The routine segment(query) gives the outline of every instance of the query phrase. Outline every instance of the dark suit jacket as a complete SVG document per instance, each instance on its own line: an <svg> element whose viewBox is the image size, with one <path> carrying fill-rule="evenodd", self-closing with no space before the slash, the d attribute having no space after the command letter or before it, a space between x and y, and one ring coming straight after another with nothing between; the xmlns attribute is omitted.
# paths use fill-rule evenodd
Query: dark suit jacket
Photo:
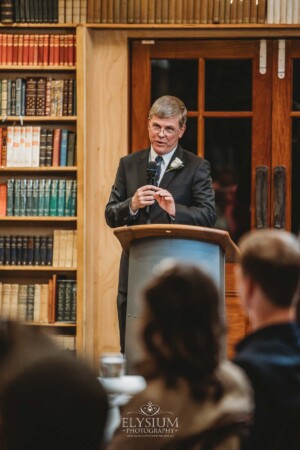
<svg viewBox="0 0 300 450"><path fill-rule="evenodd" d="M184 168L170 171L166 170L160 183L160 187L168 190L172 195L176 204L176 218L175 223L199 226L212 227L216 221L214 194L211 182L209 162L185 150L178 146L170 162L169 166L176 157L183 161ZM147 166L149 159L150 148L148 148L121 158L116 177L105 212L107 224L113 228L126 225L138 225L148 223L171 223L167 214L156 202L151 208L149 217L146 213L146 208L141 209L133 219L129 212L129 206L131 199L138 188L147 184Z"/></svg>
<svg viewBox="0 0 300 450"><path fill-rule="evenodd" d="M300 327L295 323L283 323L262 328L251 334L238 344L234 362L244 369L253 386L255 395L255 421L250 437L249 450L275 450L279 449L291 450L300 448L299 433L297 438L295 432L299 430L300 418ZM295 442L288 443L289 438Z"/></svg>

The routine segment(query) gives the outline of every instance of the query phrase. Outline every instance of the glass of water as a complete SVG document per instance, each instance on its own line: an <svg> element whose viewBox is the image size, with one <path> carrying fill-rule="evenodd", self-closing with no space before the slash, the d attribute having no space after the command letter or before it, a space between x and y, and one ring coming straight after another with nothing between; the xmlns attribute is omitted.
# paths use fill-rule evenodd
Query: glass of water
<svg viewBox="0 0 300 450"><path fill-rule="evenodd" d="M125 375L125 356L121 353L103 353L100 357L100 362L99 367L100 377L105 378L111 378L120 377Z"/></svg>

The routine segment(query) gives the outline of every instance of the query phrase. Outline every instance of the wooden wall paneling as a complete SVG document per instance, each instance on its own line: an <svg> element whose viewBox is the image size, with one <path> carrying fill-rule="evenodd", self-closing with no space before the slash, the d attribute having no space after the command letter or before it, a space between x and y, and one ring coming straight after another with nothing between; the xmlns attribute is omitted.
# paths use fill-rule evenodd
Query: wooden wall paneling
<svg viewBox="0 0 300 450"><path fill-rule="evenodd" d="M88 30L86 46L87 50L86 65L86 145L86 238L86 325L86 351L97 367L100 352L119 350L119 344L116 303L119 260L121 248L111 229L106 225L104 211L114 179L120 157L128 153L128 49L126 32L114 31L100 31Z"/></svg>
<svg viewBox="0 0 300 450"><path fill-rule="evenodd" d="M256 189L256 172L255 170L258 165L263 165L267 166L269 170L268 177L268 207L269 227L271 222L271 212L270 208L271 196L272 170L271 164L272 126L271 127L272 118L271 114L272 110L272 98L271 94L272 78L273 45L267 41L267 69L265 74L260 74L259 69L259 48L257 48L256 57L253 61L253 83L255 86L253 100L252 139L252 159L251 196L252 200L251 211L251 227L256 228L256 207L255 203L256 195L255 191Z"/></svg>
<svg viewBox="0 0 300 450"><path fill-rule="evenodd" d="M248 319L246 314L243 309L236 286L235 281L234 269L236 264L232 263L226 263L225 268L225 288L226 308L227 330L227 354L229 359L232 359L235 353L235 347L238 342L246 336L248 329Z"/></svg>
<svg viewBox="0 0 300 450"><path fill-rule="evenodd" d="M273 88L272 111L272 181L273 179L273 171L276 166L281 165L286 167L287 182L286 185L286 229L290 231L291 225L291 144L292 140L291 135L291 120L290 116L291 108L291 90L292 70L292 59L285 57L285 74L284 78L278 78L278 47L279 41L275 41L273 44L274 59L273 57ZM272 211L271 224L273 227L273 213L274 207L273 202L274 188L272 185L271 199ZM286 40L286 54L290 53L291 42Z"/></svg>

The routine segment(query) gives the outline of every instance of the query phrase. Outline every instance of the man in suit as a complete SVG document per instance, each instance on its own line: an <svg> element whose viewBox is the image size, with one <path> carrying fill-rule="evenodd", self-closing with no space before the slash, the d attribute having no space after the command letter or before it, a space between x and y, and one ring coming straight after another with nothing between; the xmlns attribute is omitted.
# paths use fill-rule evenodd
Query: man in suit
<svg viewBox="0 0 300 450"><path fill-rule="evenodd" d="M250 437L249 449L261 450L300 449L300 433L299 429L300 413L300 327L295 320L296 299L299 295L300 269L300 244L296 237L284 230L260 230L245 235L240 242L240 265L237 271L237 279L243 306L248 314L252 332L238 344L234 362L244 369L253 385L256 405L254 422Z"/></svg>
<svg viewBox="0 0 300 450"><path fill-rule="evenodd" d="M154 102L149 112L148 123L149 138L151 147L121 158L115 180L105 212L107 224L112 228L126 225L155 224L186 224L200 226L213 227L216 217L215 210L214 193L211 182L209 162L181 148L178 142L185 132L187 117L187 109L181 100L172 96L163 96ZM118 311L120 332L121 350L124 351L128 271L128 259L123 252L121 259L118 294ZM150 184L147 178L147 168L150 161L156 162L156 167L154 183Z"/></svg>

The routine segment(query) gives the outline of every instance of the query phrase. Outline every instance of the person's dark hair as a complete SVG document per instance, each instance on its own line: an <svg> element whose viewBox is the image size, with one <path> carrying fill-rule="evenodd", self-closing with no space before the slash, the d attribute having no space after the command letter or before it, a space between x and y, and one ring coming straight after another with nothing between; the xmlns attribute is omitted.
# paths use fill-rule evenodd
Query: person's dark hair
<svg viewBox="0 0 300 450"><path fill-rule="evenodd" d="M99 382L88 367L74 358L61 353L45 357L28 366L17 374L4 388L0 396L1 430L1 449L6 450L100 450L106 421L108 408L107 399L103 389Z"/></svg>
<svg viewBox="0 0 300 450"><path fill-rule="evenodd" d="M145 287L143 295L145 303L145 322L142 334L145 347L148 357L139 367L146 378L151 378L159 376L164 378L168 386L175 386L179 378L184 378L188 383L193 397L200 400L205 399L209 392L215 394L216 400L221 395L222 391L221 385L215 375L215 371L220 361L221 351L221 342L224 332L224 326L220 316L218 291L212 279L196 266L176 264L165 270L157 276Z"/></svg>
<svg viewBox="0 0 300 450"><path fill-rule="evenodd" d="M172 117L179 116L179 127L182 128L186 124L187 120L187 110L185 104L178 98L174 96L166 95L157 99L153 104L149 112L148 119L149 121L154 116L161 118L168 118Z"/></svg>
<svg viewBox="0 0 300 450"><path fill-rule="evenodd" d="M240 251L240 263L242 271L246 276L250 276L260 287L271 302L275 305L283 308L287 308L291 306L295 300L295 296L300 278L300 244L298 239L290 233L283 230L266 229L264 230L259 230L248 233L242 237L239 243Z"/></svg>

